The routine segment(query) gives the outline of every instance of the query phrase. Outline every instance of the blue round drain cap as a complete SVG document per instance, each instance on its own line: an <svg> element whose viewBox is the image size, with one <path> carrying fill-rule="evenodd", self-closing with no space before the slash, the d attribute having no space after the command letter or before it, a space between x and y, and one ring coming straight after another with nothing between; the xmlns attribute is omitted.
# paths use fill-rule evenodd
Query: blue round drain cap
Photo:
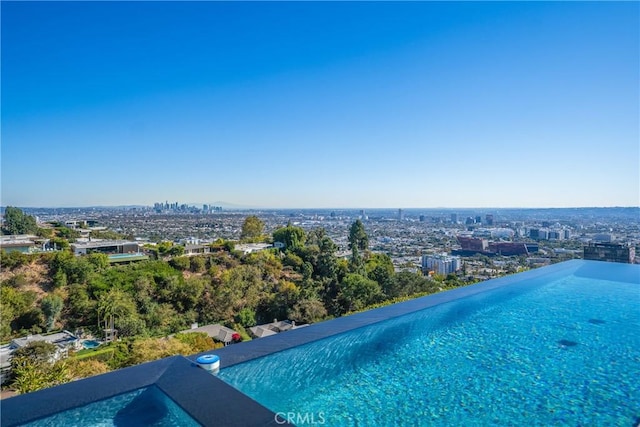
<svg viewBox="0 0 640 427"><path fill-rule="evenodd" d="M210 364L215 363L220 361L220 360L219 356L215 355L205 355L198 357L196 360L197 363L202 364Z"/></svg>

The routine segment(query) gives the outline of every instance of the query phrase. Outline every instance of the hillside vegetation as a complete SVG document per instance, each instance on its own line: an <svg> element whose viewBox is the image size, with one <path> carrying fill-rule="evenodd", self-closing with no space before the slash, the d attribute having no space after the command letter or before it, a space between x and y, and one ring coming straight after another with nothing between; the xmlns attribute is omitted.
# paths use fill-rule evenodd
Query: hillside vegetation
<svg viewBox="0 0 640 427"><path fill-rule="evenodd" d="M158 259L123 265L110 265L106 255L98 254L76 257L69 250L39 254L1 253L0 338L4 341L31 333L43 333L54 330L84 331L100 339L104 328L112 322L122 340L95 360L104 362L111 369L173 354L204 351L208 345L165 341L154 344L153 337L164 337L188 328L194 321L202 324L219 323L232 327L246 337L245 328L277 319L290 319L300 323L315 322L412 296L434 292L445 286L459 285L456 281L439 283L412 272L395 273L388 255L369 252L367 235L361 222L356 220L348 237L352 254L348 259L336 258L337 247L321 227L307 232L291 224L276 230L272 236L257 236L254 226L249 238L284 242L284 249L271 249L246 255L234 250L232 242L220 242L212 246L212 253L198 256L181 256L175 246L167 242L153 249ZM85 366L75 367L78 372L92 371ZM94 366L95 373L108 369L103 366Z"/></svg>

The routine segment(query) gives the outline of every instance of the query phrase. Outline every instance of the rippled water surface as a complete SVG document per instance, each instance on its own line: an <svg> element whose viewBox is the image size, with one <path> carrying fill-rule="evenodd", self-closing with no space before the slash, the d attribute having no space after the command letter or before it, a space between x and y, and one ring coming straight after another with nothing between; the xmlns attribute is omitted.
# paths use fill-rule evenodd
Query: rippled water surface
<svg viewBox="0 0 640 427"><path fill-rule="evenodd" d="M640 283L585 278L570 275L550 280L543 277L485 292L224 369L220 377L275 412L296 414L298 424L323 422L327 425L524 425L633 425L640 416Z"/></svg>

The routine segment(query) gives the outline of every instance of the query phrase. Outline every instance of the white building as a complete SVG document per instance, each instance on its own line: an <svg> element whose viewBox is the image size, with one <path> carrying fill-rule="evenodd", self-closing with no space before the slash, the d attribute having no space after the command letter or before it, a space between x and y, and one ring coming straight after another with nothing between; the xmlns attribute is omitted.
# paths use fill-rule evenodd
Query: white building
<svg viewBox="0 0 640 427"><path fill-rule="evenodd" d="M462 264L460 257L456 256L450 256L444 253L442 254L431 254L422 256L422 266L423 272L435 271L438 274L442 274L444 275L457 272L455 271L461 270Z"/></svg>
<svg viewBox="0 0 640 427"><path fill-rule="evenodd" d="M252 253L257 252L274 247L275 246L270 244L264 243L250 243L246 244L239 244L235 245L234 249L242 252L246 255Z"/></svg>
<svg viewBox="0 0 640 427"><path fill-rule="evenodd" d="M65 330L61 332L45 335L36 334L14 339L8 344L0 346L0 382L4 382L8 375L10 370L12 354L18 349L26 346L30 343L38 341L42 341L47 342L56 346L56 350L51 359L51 362L67 357L69 349L80 349L80 340L70 332Z"/></svg>

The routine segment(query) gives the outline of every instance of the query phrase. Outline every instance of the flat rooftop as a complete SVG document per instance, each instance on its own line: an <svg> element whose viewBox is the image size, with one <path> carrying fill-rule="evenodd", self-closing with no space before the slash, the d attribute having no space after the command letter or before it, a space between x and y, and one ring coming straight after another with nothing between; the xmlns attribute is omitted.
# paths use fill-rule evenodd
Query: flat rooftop
<svg viewBox="0 0 640 427"><path fill-rule="evenodd" d="M130 245L140 245L140 243L135 241L115 240L104 240L102 241L93 241L89 242L75 243L71 244L72 247L79 249L87 249L96 248L117 246Z"/></svg>

